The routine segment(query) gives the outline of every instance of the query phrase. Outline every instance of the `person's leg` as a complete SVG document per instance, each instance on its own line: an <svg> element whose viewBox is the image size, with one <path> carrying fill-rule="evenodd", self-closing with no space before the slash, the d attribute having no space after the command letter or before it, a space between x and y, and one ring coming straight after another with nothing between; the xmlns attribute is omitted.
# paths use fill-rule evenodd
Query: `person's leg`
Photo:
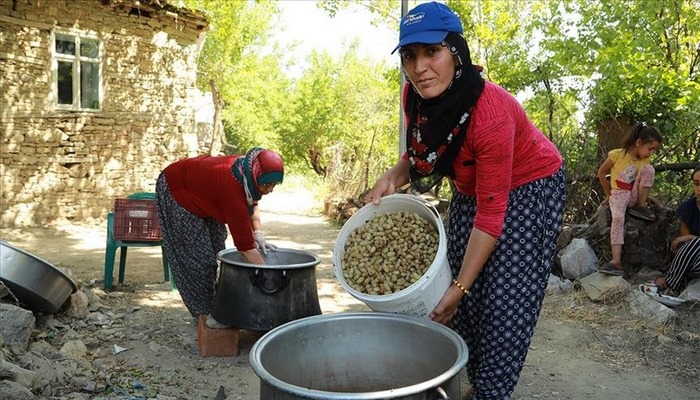
<svg viewBox="0 0 700 400"><path fill-rule="evenodd" d="M453 275L458 276L466 248L467 241L472 229L476 210L476 199L472 196L467 196L455 191L452 196L449 208L448 220L446 229L447 237L447 257ZM469 360L466 369L470 385L463 397L471 399L474 387L477 383L477 376L476 361L484 357L480 345L482 332L479 328L479 322L482 318L481 307L474 307L472 302L469 306L466 299L471 295L467 295L461 301L458 312L452 320L452 328L466 341L469 351ZM480 279L476 279L469 292L473 293Z"/></svg>
<svg viewBox="0 0 700 400"><path fill-rule="evenodd" d="M668 287L677 292L681 292L690 280L700 276L700 238L696 238L681 245L673 259L670 267L664 276L664 281ZM665 288L659 285L660 288Z"/></svg>
<svg viewBox="0 0 700 400"><path fill-rule="evenodd" d="M618 268L622 268L621 258L622 252L622 246L624 243L624 235L625 213L630 201L631 196L631 192L627 190L622 190L612 189L609 201L609 205L611 213L610 243L611 245L611 262Z"/></svg>
<svg viewBox="0 0 700 400"><path fill-rule="evenodd" d="M226 226L210 218L205 220L205 225L208 230L213 253L217 255L223 250L225 249L225 243L227 236L227 231ZM219 329L229 328L230 326L224 323L217 321L212 315L208 315L205 323L208 328ZM215 291L213 291L212 303L216 295Z"/></svg>
<svg viewBox="0 0 700 400"><path fill-rule="evenodd" d="M208 315L213 301L214 291L214 283L217 267L216 254L213 253L209 230L204 220L192 214L180 206L169 192L165 179L161 176L157 183L157 206L159 219L163 233L163 241L172 275L181 297L190 314L196 319L201 315Z"/></svg>
<svg viewBox="0 0 700 400"><path fill-rule="evenodd" d="M640 171L633 185L631 193L631 199L630 201L634 207L646 207L648 203L649 195L655 176L655 171L654 167L647 163Z"/></svg>
<svg viewBox="0 0 700 400"><path fill-rule="evenodd" d="M611 247L611 263L615 264L617 268L622 268L621 262L622 248L622 244L612 244Z"/></svg>
<svg viewBox="0 0 700 400"><path fill-rule="evenodd" d="M467 371L474 390L473 395L477 400L510 398L518 381L541 308L542 302L554 259L557 238L561 228L564 203L564 174L562 170L554 176L537 181L513 191L509 200L510 208L505 220L503 232L491 256L479 275L469 294L465 296L453 321L453 327L468 343L470 354ZM473 220L473 198L463 201L466 196L458 195L459 199L451 204L450 235L448 257L454 274L458 272ZM460 218L465 213L469 216L466 222Z"/></svg>
<svg viewBox="0 0 700 400"><path fill-rule="evenodd" d="M228 234L227 229L225 225L220 223L213 219L209 218L205 220L205 224L209 233L210 240L212 247L212 252L217 256L220 252L226 248L225 240L226 241Z"/></svg>

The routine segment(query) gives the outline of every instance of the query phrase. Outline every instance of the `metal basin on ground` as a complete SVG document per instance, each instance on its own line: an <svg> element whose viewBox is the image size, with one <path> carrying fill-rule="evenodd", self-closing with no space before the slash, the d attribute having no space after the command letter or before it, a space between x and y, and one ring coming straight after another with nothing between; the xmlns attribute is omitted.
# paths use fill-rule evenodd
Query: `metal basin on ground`
<svg viewBox="0 0 700 400"><path fill-rule="evenodd" d="M74 281L58 268L36 256L28 252L10 245L4 241L0 241L0 278L4 283L24 306L33 311L48 313L56 313L72 293L76 292L78 288Z"/></svg>
<svg viewBox="0 0 700 400"><path fill-rule="evenodd" d="M459 373L467 362L468 354L466 343L458 334L443 325L418 317L377 312L329 314L309 317L285 324L265 334L253 345L250 355L251 366L260 379L260 400L281 399L285 400L298 399L409 399L413 400L442 399L460 399Z"/></svg>
<svg viewBox="0 0 700 400"><path fill-rule="evenodd" d="M272 329L287 322L321 313L318 297L315 269L320 260L315 254L305 251L280 248L263 256L266 265L249 264L240 252L234 249L223 250L217 256L221 265L212 312L212 316L218 321L238 328L263 331Z"/></svg>

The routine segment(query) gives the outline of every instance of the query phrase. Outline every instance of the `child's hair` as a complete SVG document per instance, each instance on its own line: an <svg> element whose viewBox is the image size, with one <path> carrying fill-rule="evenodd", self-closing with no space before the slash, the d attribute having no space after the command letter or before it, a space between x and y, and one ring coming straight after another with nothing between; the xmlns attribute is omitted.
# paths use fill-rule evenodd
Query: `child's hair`
<svg viewBox="0 0 700 400"><path fill-rule="evenodd" d="M662 137L660 131L656 127L647 125L644 121L636 124L631 128L627 138L623 146L626 153L635 146L637 140L641 139L643 143L649 143L655 141L662 143Z"/></svg>

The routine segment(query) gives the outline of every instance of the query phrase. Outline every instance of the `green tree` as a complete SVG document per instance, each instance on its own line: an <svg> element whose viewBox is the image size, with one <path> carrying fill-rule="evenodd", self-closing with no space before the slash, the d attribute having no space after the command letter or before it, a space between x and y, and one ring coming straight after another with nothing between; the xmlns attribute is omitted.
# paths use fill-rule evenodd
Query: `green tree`
<svg viewBox="0 0 700 400"><path fill-rule="evenodd" d="M692 112L692 105L698 94L698 65L700 53L700 2L696 0L672 0L660 2L642 1L608 0L593 2L575 0L551 4L551 12L559 15L549 32L555 30L572 33L566 35L546 36L543 45L551 51L553 60L567 73L589 79L589 91L591 98L587 116L590 121L598 121L625 115L635 121L643 120L655 124L672 137L685 128L678 125L680 113Z"/></svg>
<svg viewBox="0 0 700 400"><path fill-rule="evenodd" d="M579 98L586 98L585 130L596 135L599 149L595 154L599 161L608 149L619 146L629 124L639 121L645 121L660 128L664 136L664 145L652 161L656 165L700 160L700 149L697 145L700 140L700 92L698 66L700 59L700 2L696 0L640 1L618 0L602 0L594 2L572 0L549 3L549 20L540 19L540 26L546 34L541 44L563 76L573 76L584 83ZM654 190L668 193L666 200L673 205L682 183L669 174L670 185L659 179Z"/></svg>
<svg viewBox="0 0 700 400"><path fill-rule="evenodd" d="M247 55L246 51L253 46L261 46L265 44L271 18L279 12L276 2L270 1L211 0L182 0L187 7L203 11L211 25L204 44L199 55L198 68L198 81L201 89L208 88L211 80L222 82L227 80L235 70L236 66Z"/></svg>
<svg viewBox="0 0 700 400"><path fill-rule="evenodd" d="M288 83L274 57L262 55L259 50L265 45L272 19L279 11L275 1L184 0L185 6L203 11L209 20L211 26L198 59L198 88L214 94L218 114L223 123L225 135L215 135L212 147L216 147L217 141L222 141L229 145L223 151L227 153L240 153L254 145L274 147L275 138L273 125L281 111L280 105L286 104L283 99L288 91Z"/></svg>
<svg viewBox="0 0 700 400"><path fill-rule="evenodd" d="M281 134L280 126L286 118L286 114L293 112L290 95L291 80L283 73L277 56L272 54L261 55L257 52L252 52L244 57L237 65L233 67L230 76L226 77L222 91L222 95L225 100L225 106L222 115L225 125L226 136L227 142L236 147L228 150L238 153L242 152L253 146L261 146L279 151L284 138Z"/></svg>
<svg viewBox="0 0 700 400"><path fill-rule="evenodd" d="M350 191L363 190L369 176L377 176L375 171L389 164L387 158L395 157L397 142L396 129L398 118L398 98L395 92L396 82L393 75L385 75L385 66L357 56L357 43L350 45L348 50L342 58L336 60L326 52L313 52L309 58L309 67L295 83L292 98L294 109L289 115L289 120L282 124L280 133L285 139L282 146L290 162L304 164L316 174L327 179L338 179L335 183L338 188L346 186L345 181L352 182Z"/></svg>
<svg viewBox="0 0 700 400"><path fill-rule="evenodd" d="M698 161L700 94L698 82L700 0L635 1L629 0L552 0L548 1L498 0L447 1L462 19L474 63L484 65L487 78L520 97L533 120L563 151L570 177L594 176L602 152L612 141L606 127L643 120L660 127L665 136L665 145L654 162ZM190 3L217 8L212 12L214 35L208 38L200 61L202 88L212 78L219 84L224 101L227 138L240 147L262 142L282 149L288 163L338 183L335 187L350 192L362 191L373 178L396 159L398 144L399 70L356 57L356 45L349 46L344 57L336 61L324 51L311 54L308 67L299 78L287 78L282 72L281 53L277 48L268 56L260 52L270 20L276 13L274 4L263 2L226 2L211 0L186 0ZM377 15L374 22L398 28L401 6L400 0L353 1L347 0L325 0L318 3L332 16L343 7L366 7ZM590 197L592 182L580 192Z"/></svg>

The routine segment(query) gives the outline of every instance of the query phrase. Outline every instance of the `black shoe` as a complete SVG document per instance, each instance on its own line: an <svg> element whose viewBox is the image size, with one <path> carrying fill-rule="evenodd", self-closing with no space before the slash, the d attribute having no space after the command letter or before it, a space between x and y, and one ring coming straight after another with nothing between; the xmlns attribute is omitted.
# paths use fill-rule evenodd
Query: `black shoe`
<svg viewBox="0 0 700 400"><path fill-rule="evenodd" d="M618 267L614 264L612 262L608 262L598 268L598 272L599 272L603 274L614 276L623 276L626 274L625 273L624 269Z"/></svg>
<svg viewBox="0 0 700 400"><path fill-rule="evenodd" d="M640 219L651 222L656 222L656 217L652 210L647 207L631 207L627 209L628 214L635 218Z"/></svg>

